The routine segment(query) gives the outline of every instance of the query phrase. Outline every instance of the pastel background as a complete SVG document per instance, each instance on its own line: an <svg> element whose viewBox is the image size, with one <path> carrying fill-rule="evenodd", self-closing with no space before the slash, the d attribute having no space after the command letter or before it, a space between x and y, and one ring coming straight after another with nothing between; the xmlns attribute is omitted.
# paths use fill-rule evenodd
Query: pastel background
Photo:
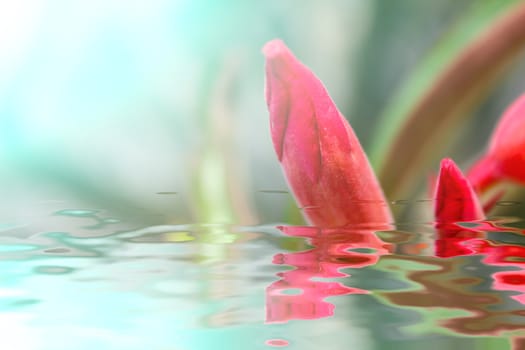
<svg viewBox="0 0 525 350"><path fill-rule="evenodd" d="M376 130L390 127L379 122L381 113L414 68L479 1L454 1L424 2L414 0L390 1L236 1L232 0L64 1L29 0L2 3L0 11L0 175L3 185L2 213L15 217L37 210L41 201L71 199L83 206L112 210L141 223L236 220L243 222L280 221L290 199L263 191L287 190L270 142L268 120L264 97L264 63L260 49L266 41L278 36L322 79L339 107L351 122L365 147L370 150ZM491 127L503 108L524 88L525 60L520 60L476 110L476 127L463 130L465 143L449 152L460 162L469 162L472 155L481 152ZM215 217L204 213L226 206L232 209ZM215 199L222 204L206 209ZM235 184L225 191L227 182Z"/></svg>

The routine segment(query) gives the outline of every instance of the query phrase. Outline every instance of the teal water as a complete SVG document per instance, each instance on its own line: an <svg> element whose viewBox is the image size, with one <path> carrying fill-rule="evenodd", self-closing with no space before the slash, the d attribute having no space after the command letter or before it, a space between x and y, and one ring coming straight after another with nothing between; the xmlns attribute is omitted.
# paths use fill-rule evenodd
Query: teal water
<svg viewBox="0 0 525 350"><path fill-rule="evenodd" d="M211 224L159 225L140 227L101 209L63 208L32 219L46 224L38 225L6 218L0 225L0 327L5 348L38 350L87 349L152 349L156 350L255 349L522 349L525 342L525 237L522 231L523 221L513 218L502 218L480 223L464 223L455 237L437 237L431 223L400 223L391 229L376 232L355 228L332 230L277 224L246 226Z"/></svg>

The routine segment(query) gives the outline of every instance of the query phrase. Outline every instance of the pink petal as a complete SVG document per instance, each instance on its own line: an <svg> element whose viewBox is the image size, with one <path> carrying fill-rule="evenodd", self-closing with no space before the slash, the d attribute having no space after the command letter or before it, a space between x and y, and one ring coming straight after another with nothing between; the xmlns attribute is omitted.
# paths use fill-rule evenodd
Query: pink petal
<svg viewBox="0 0 525 350"><path fill-rule="evenodd" d="M525 185L525 94L523 94L510 105L504 113L491 137L488 151L471 169L468 173L468 177L476 190L481 193L499 182L506 180L511 180Z"/></svg>

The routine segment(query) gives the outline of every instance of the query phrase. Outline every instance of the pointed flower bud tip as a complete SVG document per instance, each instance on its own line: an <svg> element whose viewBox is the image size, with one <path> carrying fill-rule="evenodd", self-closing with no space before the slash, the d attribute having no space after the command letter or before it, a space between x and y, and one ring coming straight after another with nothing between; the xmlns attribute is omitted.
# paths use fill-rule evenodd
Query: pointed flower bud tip
<svg viewBox="0 0 525 350"><path fill-rule="evenodd" d="M263 54L269 59L274 58L282 54L289 53L289 50L281 39L275 39L270 41L265 44L262 50Z"/></svg>
<svg viewBox="0 0 525 350"><path fill-rule="evenodd" d="M482 207L471 185L451 158L442 159L440 170L437 181L435 200L435 218L437 223L452 223L460 221L481 220L484 218Z"/></svg>

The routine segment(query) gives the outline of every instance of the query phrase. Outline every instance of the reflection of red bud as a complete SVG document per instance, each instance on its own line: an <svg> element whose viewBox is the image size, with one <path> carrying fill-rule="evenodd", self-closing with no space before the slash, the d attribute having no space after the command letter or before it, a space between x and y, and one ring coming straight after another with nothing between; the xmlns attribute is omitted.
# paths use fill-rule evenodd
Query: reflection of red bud
<svg viewBox="0 0 525 350"><path fill-rule="evenodd" d="M481 194L491 187L501 181L509 180L525 184L525 94L517 99L504 113L493 133L490 142L488 150L484 156L474 164L468 173L468 178L476 190Z"/></svg>
<svg viewBox="0 0 525 350"><path fill-rule="evenodd" d="M386 224L393 221L382 191L358 140L350 126L338 110L322 84L311 71L298 61L281 40L274 40L266 44L263 50L266 57L266 97L270 115L271 131L274 147L287 179L297 201L312 224L325 227L339 227L351 224Z"/></svg>
<svg viewBox="0 0 525 350"><path fill-rule="evenodd" d="M440 171L436 184L435 203L434 212L438 237L435 243L437 256L446 257L471 254L475 252L462 244L469 239L480 237L480 233L474 230L470 230L461 227L456 223L469 221L482 220L484 217L483 211L478 199L472 187L456 165L451 159L442 159Z"/></svg>

